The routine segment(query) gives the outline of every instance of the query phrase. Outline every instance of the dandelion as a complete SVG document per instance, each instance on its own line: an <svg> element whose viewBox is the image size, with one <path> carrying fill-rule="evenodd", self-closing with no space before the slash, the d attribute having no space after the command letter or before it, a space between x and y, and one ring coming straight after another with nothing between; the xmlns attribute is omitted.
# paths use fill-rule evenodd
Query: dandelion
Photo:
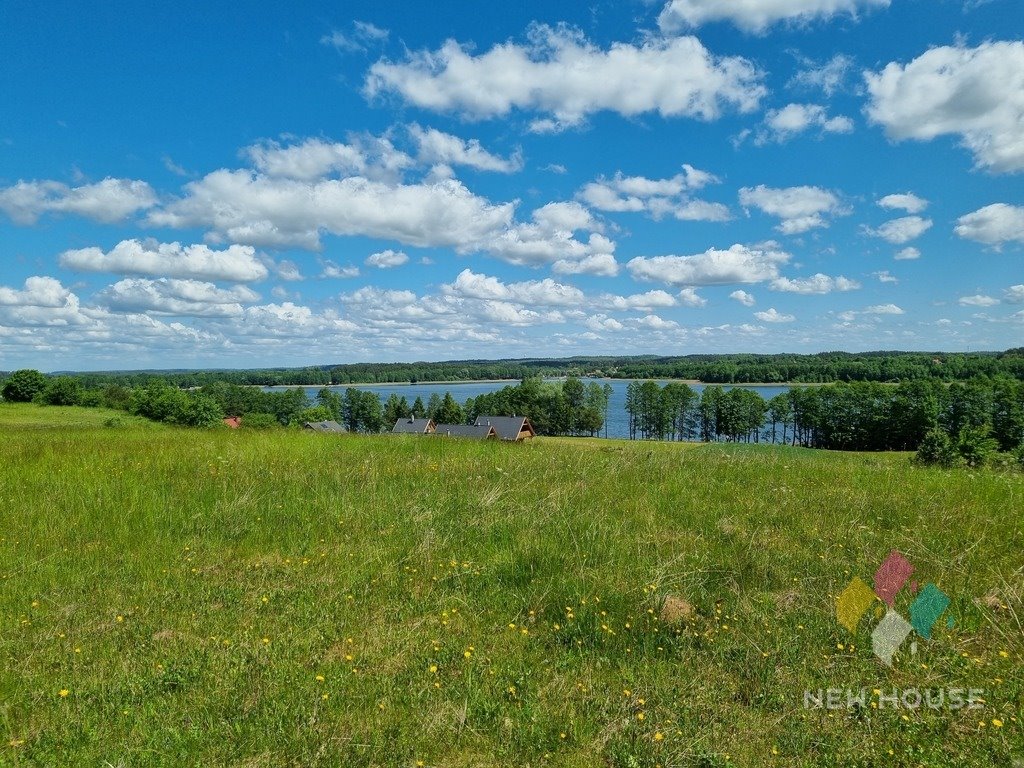
<svg viewBox="0 0 1024 768"><path fill-rule="evenodd" d="M438 670L438 666L435 664L433 664L429 666L429 672L432 674L436 674Z"/></svg>
<svg viewBox="0 0 1024 768"><path fill-rule="evenodd" d="M1004 650L1000 650L999 652L999 656L1003 658L1008 658L1009 654L1008 652Z"/></svg>
<svg viewBox="0 0 1024 768"><path fill-rule="evenodd" d="M59 692L59 696L62 698L67 698L71 692L67 689L61 689Z"/></svg>
<svg viewBox="0 0 1024 768"><path fill-rule="evenodd" d="M1003 725L1003 721L997 718L993 718L991 721L992 725L997 728L1001 728Z"/></svg>
<svg viewBox="0 0 1024 768"><path fill-rule="evenodd" d="M329 699L329 695L328 693L324 693L321 697L322 700L327 700Z"/></svg>
<svg viewBox="0 0 1024 768"><path fill-rule="evenodd" d="M316 675L315 680L318 682L324 682L326 678L322 675Z"/></svg>
<svg viewBox="0 0 1024 768"><path fill-rule="evenodd" d="M653 738L657 742L661 742L664 738L664 736L660 731L655 733Z"/></svg>

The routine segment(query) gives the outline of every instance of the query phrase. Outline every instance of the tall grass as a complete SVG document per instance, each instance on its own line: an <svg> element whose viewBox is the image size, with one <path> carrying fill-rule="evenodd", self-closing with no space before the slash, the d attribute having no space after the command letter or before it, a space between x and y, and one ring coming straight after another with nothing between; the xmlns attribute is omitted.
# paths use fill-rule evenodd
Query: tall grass
<svg viewBox="0 0 1024 768"><path fill-rule="evenodd" d="M771 446L704 446L540 439L520 445L414 437L357 437L278 431L189 430L127 423L105 428L103 414L5 405L0 408L0 765L484 766L1005 765L1024 757L1024 604L1024 480L1021 475L913 468L907 455L830 453ZM855 575L867 581L891 549L898 549L951 597L954 623L909 653L909 639L891 670L874 659L868 619L854 638L835 622L834 598ZM804 708L805 689L984 688L983 709L949 711L861 707L832 711Z"/></svg>

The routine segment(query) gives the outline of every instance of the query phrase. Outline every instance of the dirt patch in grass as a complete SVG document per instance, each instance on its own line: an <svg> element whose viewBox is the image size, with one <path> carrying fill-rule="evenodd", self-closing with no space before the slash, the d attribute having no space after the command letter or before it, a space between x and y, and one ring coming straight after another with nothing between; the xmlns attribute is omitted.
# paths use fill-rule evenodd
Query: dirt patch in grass
<svg viewBox="0 0 1024 768"><path fill-rule="evenodd" d="M681 597L669 594L665 597L660 609L659 614L661 621L667 624L674 624L685 621L689 621L696 616L696 611L692 603Z"/></svg>

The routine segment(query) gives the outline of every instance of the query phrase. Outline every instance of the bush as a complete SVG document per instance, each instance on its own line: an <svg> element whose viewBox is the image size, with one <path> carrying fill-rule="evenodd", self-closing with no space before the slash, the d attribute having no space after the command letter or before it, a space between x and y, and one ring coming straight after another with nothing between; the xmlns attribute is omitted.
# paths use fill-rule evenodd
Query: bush
<svg viewBox="0 0 1024 768"><path fill-rule="evenodd" d="M63 406L78 405L80 401L82 390L80 381L74 377L66 376L59 376L48 381L45 388L39 395L40 400L43 404Z"/></svg>
<svg viewBox="0 0 1024 768"><path fill-rule="evenodd" d="M935 427L927 432L919 446L915 458L916 462L927 465L936 465L946 467L953 467L962 463L962 459L948 434L943 429Z"/></svg>
<svg viewBox="0 0 1024 768"><path fill-rule="evenodd" d="M0 392L5 400L13 402L30 402L47 387L47 379L39 370L23 369L11 373L4 382Z"/></svg>
<svg viewBox="0 0 1024 768"><path fill-rule="evenodd" d="M98 389L89 389L87 390L82 390L79 396L78 405L85 407L100 407L104 404L102 391Z"/></svg>
<svg viewBox="0 0 1024 768"><path fill-rule="evenodd" d="M1015 449L1011 454L1020 469L1024 470L1024 444Z"/></svg>
<svg viewBox="0 0 1024 768"><path fill-rule="evenodd" d="M999 446L998 441L990 435L990 428L986 427L965 427L961 429L958 435L955 447L957 452L968 467L983 467L998 452Z"/></svg>
<svg viewBox="0 0 1024 768"><path fill-rule="evenodd" d="M207 427L217 425L222 422L224 414L220 406L213 398L202 394L188 393L179 409L167 420L179 425L198 427Z"/></svg>
<svg viewBox="0 0 1024 768"><path fill-rule="evenodd" d="M138 390L134 393L130 410L149 419L187 426L211 426L221 423L224 414L219 404L211 397L198 393L182 391L156 382L143 390Z"/></svg>
<svg viewBox="0 0 1024 768"><path fill-rule="evenodd" d="M299 412L292 421L291 424L301 426L306 423L311 422L317 422L334 420L334 415L329 408L321 405L307 408Z"/></svg>
<svg viewBox="0 0 1024 768"><path fill-rule="evenodd" d="M244 429L268 429L282 426L274 414L262 413L252 413L242 415L241 426Z"/></svg>

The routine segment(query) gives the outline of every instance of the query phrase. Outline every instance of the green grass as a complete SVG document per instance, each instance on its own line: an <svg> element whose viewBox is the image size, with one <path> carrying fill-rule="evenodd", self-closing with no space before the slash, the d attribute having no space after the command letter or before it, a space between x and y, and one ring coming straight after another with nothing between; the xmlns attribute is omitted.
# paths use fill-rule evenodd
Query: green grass
<svg viewBox="0 0 1024 768"><path fill-rule="evenodd" d="M356 437L280 431L184 430L155 425L103 426L111 413L1 405L0 415L0 765L477 766L993 766L1024 759L1024 475L913 468L908 455L831 453L770 446L707 446L543 439L517 445L406 437ZM952 598L953 629L942 628L911 657L907 642L890 670L873 658L868 620L853 638L835 621L834 598L855 575L870 583L878 564L895 547ZM983 688L986 702L980 710L804 709L804 690L848 688ZM666 595L692 605L691 617L670 623L659 618Z"/></svg>

